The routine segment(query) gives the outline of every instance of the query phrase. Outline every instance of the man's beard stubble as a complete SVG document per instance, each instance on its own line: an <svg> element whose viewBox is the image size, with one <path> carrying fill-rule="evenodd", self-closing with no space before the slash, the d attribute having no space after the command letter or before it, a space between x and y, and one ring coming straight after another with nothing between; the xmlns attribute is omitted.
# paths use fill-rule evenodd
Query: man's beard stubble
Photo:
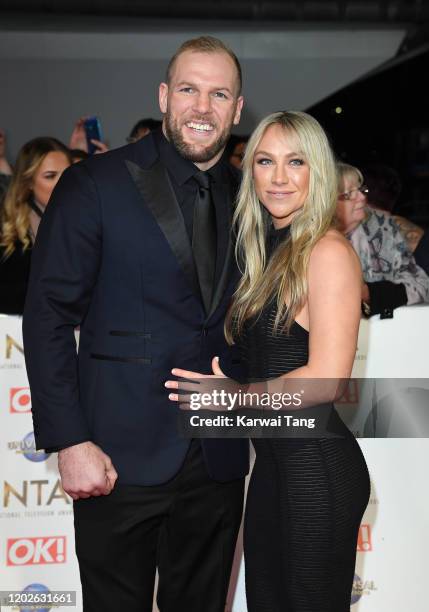
<svg viewBox="0 0 429 612"><path fill-rule="evenodd" d="M196 146L185 142L177 122L175 122L168 110L165 116L165 127L167 138L174 146L184 158L196 163L206 163L213 159L226 145L230 136L233 123L232 118L230 123L212 144L202 149ZM204 118L194 119L200 123L208 120Z"/></svg>

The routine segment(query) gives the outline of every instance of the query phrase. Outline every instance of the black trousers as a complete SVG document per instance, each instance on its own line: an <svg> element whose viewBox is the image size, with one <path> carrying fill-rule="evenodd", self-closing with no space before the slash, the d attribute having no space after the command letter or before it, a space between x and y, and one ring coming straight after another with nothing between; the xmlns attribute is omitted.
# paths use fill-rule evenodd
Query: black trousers
<svg viewBox="0 0 429 612"><path fill-rule="evenodd" d="M209 478L204 462L200 442L193 440L182 468L174 478L165 484L145 487L117 484L110 495L79 500L74 503L75 541L82 585L84 612L117 612L121 610L128 612L152 612L156 566L159 574L157 602L161 612L203 612L224 612L225 603L236 540L242 516L244 479L221 484Z"/></svg>

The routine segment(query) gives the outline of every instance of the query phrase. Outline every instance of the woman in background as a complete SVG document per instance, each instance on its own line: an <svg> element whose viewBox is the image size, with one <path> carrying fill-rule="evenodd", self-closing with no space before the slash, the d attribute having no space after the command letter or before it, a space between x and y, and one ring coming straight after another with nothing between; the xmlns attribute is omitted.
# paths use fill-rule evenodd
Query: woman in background
<svg viewBox="0 0 429 612"><path fill-rule="evenodd" d="M51 194L62 173L72 163L68 148L55 138L45 137L38 137L25 144L19 152L14 171L1 212L0 235L0 312L7 314L22 314L24 305L31 257L31 248L35 240L40 220L47 205Z"/></svg>
<svg viewBox="0 0 429 612"><path fill-rule="evenodd" d="M429 278L422 268L417 265L397 222L388 211L367 207L368 188L363 184L363 176L358 168L344 163L338 163L339 191L336 214L338 223L338 228L350 241L359 257L362 267L364 282L362 289L362 298L364 313L368 316L380 313L384 316L391 316L394 309L402 305L429 302Z"/></svg>
<svg viewBox="0 0 429 612"><path fill-rule="evenodd" d="M0 206L1 206L5 192L6 192L9 184L12 171L11 165L10 165L6 156L6 140L5 131L0 127Z"/></svg>

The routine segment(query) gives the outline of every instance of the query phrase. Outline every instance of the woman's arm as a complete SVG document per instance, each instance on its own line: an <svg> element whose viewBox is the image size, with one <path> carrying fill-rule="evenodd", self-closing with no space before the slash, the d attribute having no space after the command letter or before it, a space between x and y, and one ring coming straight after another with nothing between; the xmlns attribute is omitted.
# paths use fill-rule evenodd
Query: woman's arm
<svg viewBox="0 0 429 612"><path fill-rule="evenodd" d="M428 276L429 274L429 230L425 230L425 231L416 248L414 255L417 265L423 269Z"/></svg>
<svg viewBox="0 0 429 612"><path fill-rule="evenodd" d="M353 248L341 234L332 230L316 244L310 257L308 276L309 356L307 364L277 379L268 382L270 393L286 391L292 394L305 388L304 403L301 407L335 400L341 395L343 380L349 378L352 370L356 350L361 311L361 296L362 274L359 260Z"/></svg>
<svg viewBox="0 0 429 612"><path fill-rule="evenodd" d="M402 234L407 244L408 249L412 253L414 253L416 248L424 233L424 230L419 226L410 221L410 220L398 215L393 215L392 217L393 219L399 227Z"/></svg>
<svg viewBox="0 0 429 612"><path fill-rule="evenodd" d="M249 395L266 393L273 394L284 393L301 395L302 401L299 406L288 406L286 410L292 410L333 401L342 395L344 380L350 377L355 354L361 312L360 308L362 276L359 260L352 247L342 235L332 230L316 244L310 257L308 273L308 295L307 304L309 319L309 358L307 364L289 373L269 381L236 386ZM199 385L194 386L176 381L167 381L166 387L174 390L178 389L210 393L215 384L212 377L175 368L172 373L176 376L185 378L189 380L198 379ZM223 374L214 361L213 372L221 379ZM172 393L169 398L174 401L180 401L178 394ZM235 382L218 380L220 387ZM244 404L245 407L259 407L257 402L253 405Z"/></svg>
<svg viewBox="0 0 429 612"><path fill-rule="evenodd" d="M313 250L310 258L308 276L309 343L309 359L307 365L291 373L295 378L301 369L307 378L348 378L352 370L356 349L361 312L361 294L362 274L358 258L348 241L336 232L331 232L320 240Z"/></svg>

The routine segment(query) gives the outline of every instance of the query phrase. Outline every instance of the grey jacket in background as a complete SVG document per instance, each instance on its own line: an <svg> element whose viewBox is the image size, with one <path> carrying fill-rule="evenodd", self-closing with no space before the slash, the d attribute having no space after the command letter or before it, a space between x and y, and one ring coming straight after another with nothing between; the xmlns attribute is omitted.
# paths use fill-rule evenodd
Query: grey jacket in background
<svg viewBox="0 0 429 612"><path fill-rule="evenodd" d="M360 259L364 278L367 283L372 283L380 281L388 281L405 286L409 305L429 301L429 278L423 269L417 265L398 224L388 212L375 209L368 209L368 216L348 237Z"/></svg>

